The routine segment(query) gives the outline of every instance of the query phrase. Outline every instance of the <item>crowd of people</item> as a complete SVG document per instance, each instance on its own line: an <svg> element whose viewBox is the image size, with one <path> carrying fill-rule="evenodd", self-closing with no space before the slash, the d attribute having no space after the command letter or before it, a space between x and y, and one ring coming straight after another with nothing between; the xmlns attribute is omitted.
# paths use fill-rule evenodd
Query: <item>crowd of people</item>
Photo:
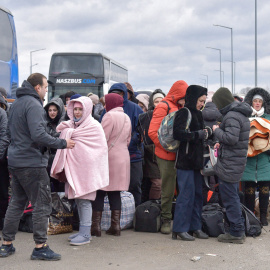
<svg viewBox="0 0 270 270"><path fill-rule="evenodd" d="M5 89L0 88L0 224L2 231L3 243L0 249L0 257L8 257L16 251L13 244L20 220L27 203L31 201L33 208L33 237L36 245L30 258L34 260L60 260L61 256L50 249L46 242L48 221L51 211L51 192L65 192L68 199L74 199L77 205L80 222L79 231L67 237L71 245L82 245L90 243L92 236L101 237L101 220L104 207L104 197L108 195L111 214L111 225L106 234L121 236L120 220L121 214L121 191L128 191L133 194L135 207L148 200L161 200L161 234L172 234L172 240L194 241L196 238L207 239L208 235L202 230L202 208L204 203L202 170L205 164L204 154L207 144L216 149L218 158L215 167L215 180L218 184L220 202L225 208L230 227L226 233L218 236L218 242L244 243L246 236L239 195L239 184L242 180L246 206L254 213L256 191L259 190L260 219L263 225L267 227L267 212L269 197L269 151L264 151L253 157L247 157L250 132L250 117L270 120L270 94L262 88L255 88L249 91L243 103L239 97L234 98L228 88L221 87L215 92L211 100L207 104L207 89L198 85L189 85L183 80L176 81L166 95L161 89L156 89L151 95L143 94L136 95L130 83L115 83L103 98L91 93L85 96L70 91L61 96L53 98L43 107L43 102L48 86L47 78L39 73L33 73L16 92L17 98L11 106L7 103ZM164 149L159 141L158 132L163 118L176 111L173 124L173 139L180 142L177 153ZM172 203L176 192L177 196L172 227ZM140 133L140 124L147 118L149 122ZM10 181L12 194L9 201L9 190Z"/></svg>

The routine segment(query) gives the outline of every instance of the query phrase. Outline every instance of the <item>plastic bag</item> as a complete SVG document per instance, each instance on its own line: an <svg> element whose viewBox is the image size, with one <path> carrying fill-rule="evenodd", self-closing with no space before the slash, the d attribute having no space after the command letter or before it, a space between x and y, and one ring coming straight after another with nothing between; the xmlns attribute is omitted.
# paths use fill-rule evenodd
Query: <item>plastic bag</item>
<svg viewBox="0 0 270 270"><path fill-rule="evenodd" d="M72 220L73 214L71 205L67 198L66 198L62 195L59 196L59 194L55 192L51 194L52 200L52 212L49 218L49 222L48 233L50 235L52 235L64 233L69 233L73 231L72 226Z"/></svg>

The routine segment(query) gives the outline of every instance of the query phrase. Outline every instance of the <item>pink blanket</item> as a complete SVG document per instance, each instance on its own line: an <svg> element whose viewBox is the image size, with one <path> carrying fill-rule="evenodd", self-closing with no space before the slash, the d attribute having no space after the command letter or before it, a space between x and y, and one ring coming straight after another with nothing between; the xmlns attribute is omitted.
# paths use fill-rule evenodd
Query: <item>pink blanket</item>
<svg viewBox="0 0 270 270"><path fill-rule="evenodd" d="M67 112L71 120L63 122L57 127L57 132L61 132L60 138L68 139L70 138L75 141L75 147L72 149L58 149L52 165L51 174L55 179L58 179L64 169L67 180L66 187L66 194L69 199L77 198L84 199L94 200L96 196L96 191L109 185L108 149L106 138L103 130L100 124L91 115L93 105L91 99L83 97L69 101ZM74 118L73 113L74 102L81 102L83 107L83 117L76 123L74 123L73 118Z"/></svg>

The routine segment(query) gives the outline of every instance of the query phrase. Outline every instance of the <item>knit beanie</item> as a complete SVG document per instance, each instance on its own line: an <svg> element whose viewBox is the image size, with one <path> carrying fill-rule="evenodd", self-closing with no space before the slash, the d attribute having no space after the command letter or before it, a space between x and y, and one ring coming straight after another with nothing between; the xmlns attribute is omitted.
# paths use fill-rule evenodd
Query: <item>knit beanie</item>
<svg viewBox="0 0 270 270"><path fill-rule="evenodd" d="M71 100L76 99L82 96L79 94L75 94L71 96L70 99Z"/></svg>
<svg viewBox="0 0 270 270"><path fill-rule="evenodd" d="M223 109L225 107L235 101L234 98L228 88L222 87L215 92L212 98L213 103L216 105L219 110Z"/></svg>
<svg viewBox="0 0 270 270"><path fill-rule="evenodd" d="M99 97L95 94L93 94L88 97L92 100L94 106L95 105L99 102Z"/></svg>
<svg viewBox="0 0 270 270"><path fill-rule="evenodd" d="M136 99L144 105L147 110L148 110L149 100L149 96L146 94L140 94L136 96Z"/></svg>
<svg viewBox="0 0 270 270"><path fill-rule="evenodd" d="M164 95L160 93L156 93L153 97L153 102L158 98L162 98L163 100L164 96Z"/></svg>
<svg viewBox="0 0 270 270"><path fill-rule="evenodd" d="M252 101L255 99L261 99L263 101L264 100L262 96L258 94L257 94L253 96Z"/></svg>

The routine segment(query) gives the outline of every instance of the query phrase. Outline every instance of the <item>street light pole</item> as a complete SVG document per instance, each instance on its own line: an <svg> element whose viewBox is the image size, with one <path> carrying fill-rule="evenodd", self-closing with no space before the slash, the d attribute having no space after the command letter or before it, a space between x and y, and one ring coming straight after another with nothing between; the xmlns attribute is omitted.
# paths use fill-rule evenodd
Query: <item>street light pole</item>
<svg viewBox="0 0 270 270"><path fill-rule="evenodd" d="M257 0L255 0L255 87L257 87Z"/></svg>
<svg viewBox="0 0 270 270"><path fill-rule="evenodd" d="M201 78L199 79L204 81L204 88L206 84L206 79Z"/></svg>
<svg viewBox="0 0 270 270"><path fill-rule="evenodd" d="M206 77L207 87L206 87L208 90L208 75L202 74L201 75Z"/></svg>
<svg viewBox="0 0 270 270"><path fill-rule="evenodd" d="M216 50L218 50L220 55L220 87L222 87L222 81L221 66L221 49L209 47L207 47L205 48Z"/></svg>
<svg viewBox="0 0 270 270"><path fill-rule="evenodd" d="M214 23L214 26L225 28L230 29L231 31L231 77L232 89L232 93L236 92L234 91L236 90L232 87L234 86L233 81L233 28L221 25L215 25Z"/></svg>
<svg viewBox="0 0 270 270"><path fill-rule="evenodd" d="M224 88L224 71L221 71L223 79L222 87L223 86ZM220 70L216 70L214 71L218 71Z"/></svg>
<svg viewBox="0 0 270 270"><path fill-rule="evenodd" d="M44 49L33 50L35 51L30 51L30 76L32 73L32 67L35 65L32 65L32 53L43 50L46 50L46 48L42 48Z"/></svg>
<svg viewBox="0 0 270 270"><path fill-rule="evenodd" d="M236 75L236 63L234 60L233 64L234 66L233 70L234 76L233 80L234 84L234 88L233 86L234 92L233 91L234 95L236 93L235 89ZM232 62L229 60L227 60L227 62Z"/></svg>

